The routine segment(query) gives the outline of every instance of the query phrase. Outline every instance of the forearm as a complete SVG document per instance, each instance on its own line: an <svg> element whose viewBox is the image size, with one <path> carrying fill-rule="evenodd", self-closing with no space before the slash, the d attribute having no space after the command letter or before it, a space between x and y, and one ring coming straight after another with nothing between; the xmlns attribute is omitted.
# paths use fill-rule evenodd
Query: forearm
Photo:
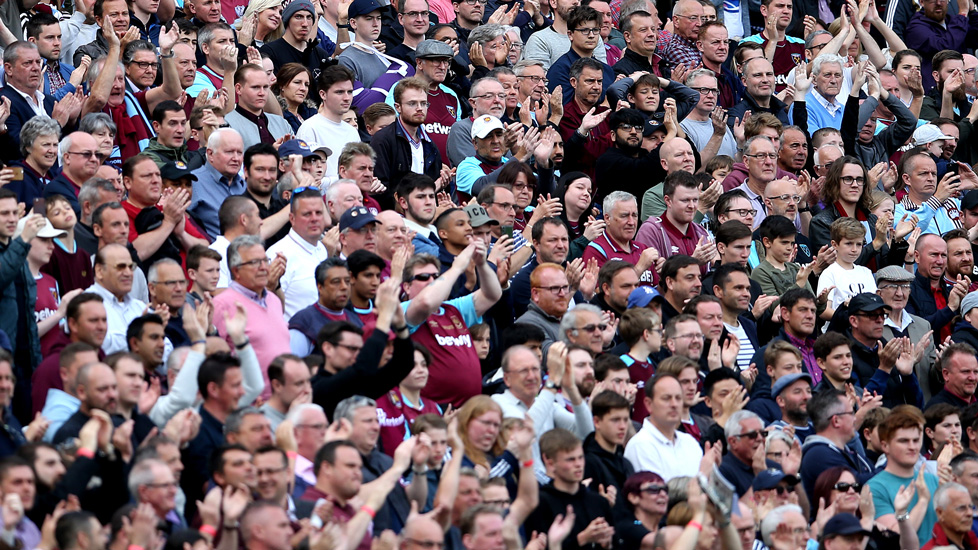
<svg viewBox="0 0 978 550"><path fill-rule="evenodd" d="M434 506L437 510L440 506L443 512L437 519L445 531L450 527L450 521L452 508L457 497L462 459L464 455L464 448L457 449L453 448L451 458L447 464L443 466L437 492L434 499Z"/></svg>
<svg viewBox="0 0 978 550"><path fill-rule="evenodd" d="M888 27L884 21L877 17L873 21L873 26L884 38L890 51L897 52L908 49L908 47L899 35L889 26Z"/></svg>
<svg viewBox="0 0 978 550"><path fill-rule="evenodd" d="M899 539L901 550L919 550L920 546L919 538L917 534L917 530L910 524L910 521L897 521L898 525L900 537Z"/></svg>
<svg viewBox="0 0 978 550"><path fill-rule="evenodd" d="M875 40L871 36L869 32L861 25L856 25L856 34L859 39L861 44L871 63L878 69L882 69L886 64L886 59Z"/></svg>
<svg viewBox="0 0 978 550"><path fill-rule="evenodd" d="M155 88L151 88L146 94L146 100L148 111L153 112L156 106L163 101L168 100L178 100L183 90L180 84L180 78L175 60L172 51L168 53L161 51L162 71L162 86ZM167 54L171 57L162 57Z"/></svg>
<svg viewBox="0 0 978 550"><path fill-rule="evenodd" d="M702 168L701 166L701 171L709 161L716 156L725 136L722 132L721 134L714 133L709 140L700 153Z"/></svg>
<svg viewBox="0 0 978 550"><path fill-rule="evenodd" d="M519 480L516 498L511 506L507 521L511 520L518 527L523 524L529 515L537 506L539 502L539 484L535 476L532 452L528 450L519 456L520 463Z"/></svg>
<svg viewBox="0 0 978 550"><path fill-rule="evenodd" d="M929 499L918 498L918 502L917 503L910 512L910 517L905 523L909 523L911 528L915 531L919 529L928 511L929 503Z"/></svg>
<svg viewBox="0 0 978 550"><path fill-rule="evenodd" d="M423 509L427 501L428 489L428 483L426 474L419 474L415 473L412 477L411 483L407 487L405 491L409 499L417 504L419 509Z"/></svg>
<svg viewBox="0 0 978 550"><path fill-rule="evenodd" d="M160 0L157 12L157 16L161 21L165 25L171 21L175 16L176 8L174 0ZM161 32L165 32L165 29L161 29Z"/></svg>
<svg viewBox="0 0 978 550"><path fill-rule="evenodd" d="M940 117L953 119L954 113L953 114L954 102L953 97L951 97L946 93L943 98L941 106Z"/></svg>
<svg viewBox="0 0 978 550"><path fill-rule="evenodd" d="M249 343L244 348L237 351L237 355L241 363L241 370L243 377L243 387L246 393L238 402L239 406L248 406L261 394L264 388L264 380L260 364L255 351Z"/></svg>
<svg viewBox="0 0 978 550"><path fill-rule="evenodd" d="M168 220L164 219L162 225L158 228L152 231L141 233L132 243L140 260L145 260L153 256L159 249L173 232L175 224Z"/></svg>
<svg viewBox="0 0 978 550"><path fill-rule="evenodd" d="M697 546L698 539L700 535L702 527L698 528L687 524L683 531L670 548L669 550L694 550ZM693 515L693 520L701 525L705 519L705 514L702 512L698 512ZM735 548L739 548L739 542Z"/></svg>
<svg viewBox="0 0 978 550"><path fill-rule="evenodd" d="M188 251L195 246L200 245L207 246L210 244L204 239L200 239L195 237L191 235L185 231L183 231L178 235L178 239L180 243L183 250Z"/></svg>
<svg viewBox="0 0 978 550"><path fill-rule="evenodd" d="M38 337L42 337L47 334L50 330L58 325L63 317L60 312L56 312L53 315L37 323L37 327Z"/></svg>
<svg viewBox="0 0 978 550"><path fill-rule="evenodd" d="M431 314L439 308L444 301L448 299L458 277L463 274L463 270L453 266L443 273L424 289L412 300L405 314L408 322L411 326L416 326L423 322Z"/></svg>
<svg viewBox="0 0 978 550"><path fill-rule="evenodd" d="M741 545L738 532L736 528L730 521L720 530L721 543L724 550L741 550Z"/></svg>
<svg viewBox="0 0 978 550"><path fill-rule="evenodd" d="M473 295L476 310L480 316L495 304L502 296L502 290L497 275L488 262L484 261L477 269L480 286L479 290ZM529 248L528 245L523 248Z"/></svg>
<svg viewBox="0 0 978 550"><path fill-rule="evenodd" d="M90 89L89 99L86 103L86 108L91 112L100 111L107 103L115 78L115 72L110 70L101 70L98 74ZM118 63L120 54L119 45L113 43L109 49L106 60L103 67L115 67Z"/></svg>
<svg viewBox="0 0 978 550"><path fill-rule="evenodd" d="M216 546L215 550L239 550L238 529L223 529L220 538L220 543Z"/></svg>

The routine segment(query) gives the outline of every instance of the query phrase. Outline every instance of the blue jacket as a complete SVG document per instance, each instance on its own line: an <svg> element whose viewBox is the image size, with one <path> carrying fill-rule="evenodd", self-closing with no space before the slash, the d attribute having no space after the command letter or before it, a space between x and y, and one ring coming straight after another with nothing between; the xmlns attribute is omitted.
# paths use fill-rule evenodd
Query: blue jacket
<svg viewBox="0 0 978 550"><path fill-rule="evenodd" d="M136 26L140 32L140 39L149 41L158 47L159 45L159 37L162 27L162 22L156 14L151 14L150 19L148 24L144 25L140 19L136 16L134 12L130 11L130 21L132 26Z"/></svg>
<svg viewBox="0 0 978 550"><path fill-rule="evenodd" d="M17 91L13 89L8 82L3 88L0 88L0 97L5 97L9 99L11 104L10 111L10 116L7 118L6 123L8 135L19 143L21 126L36 115L27 100ZM55 102L54 98L46 95L43 100L44 111L50 116Z"/></svg>
<svg viewBox="0 0 978 550"><path fill-rule="evenodd" d="M68 82L72 73L76 68L62 61L59 65L59 72L61 76L67 84L52 94L51 89L50 78L46 69L42 67L43 83L43 92L46 96L52 96L55 100L59 100L69 93L73 93L77 90L74 85Z"/></svg>
<svg viewBox="0 0 978 550"><path fill-rule="evenodd" d="M45 175L40 175L23 160L11 162L11 166L18 166L23 167L23 172L24 176L22 180L9 182L5 187L13 191L17 194L18 202L24 203L28 209L32 207L34 199L42 197L46 187L59 172L59 168L54 167Z"/></svg>
<svg viewBox="0 0 978 550"><path fill-rule="evenodd" d="M570 84L569 75L570 69L574 62L582 58L572 48L566 53L558 58L551 66L547 74L549 91L553 92L559 84L564 89L563 101L566 106L574 97L573 89ZM602 93L597 103L604 102L604 98L610 86L615 82L616 76L615 72L612 67L599 61L602 66L603 75L602 86Z"/></svg>
<svg viewBox="0 0 978 550"><path fill-rule="evenodd" d="M823 436L813 435L808 437L802 447L803 455L800 471L800 475L806 494L814 494L814 484L819 475L824 471L835 466L844 466L856 472L856 480L863 484L873 475L873 469L865 457L854 452L847 447L840 448Z"/></svg>
<svg viewBox="0 0 978 550"><path fill-rule="evenodd" d="M940 331L951 322L955 315L954 311L948 307L938 310L931 287L931 280L918 272L911 284L910 296L905 311L923 318L929 322L936 335ZM946 300L950 290L942 281L941 288Z"/></svg>

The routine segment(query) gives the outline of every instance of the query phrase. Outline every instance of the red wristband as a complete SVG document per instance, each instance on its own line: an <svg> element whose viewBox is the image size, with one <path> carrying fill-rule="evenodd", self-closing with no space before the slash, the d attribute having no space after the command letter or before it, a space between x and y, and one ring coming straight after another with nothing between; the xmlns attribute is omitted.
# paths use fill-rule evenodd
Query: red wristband
<svg viewBox="0 0 978 550"><path fill-rule="evenodd" d="M213 526L205 524L199 528L199 532L204 535L210 536L211 538L215 537L217 533L217 529Z"/></svg>
<svg viewBox="0 0 978 550"><path fill-rule="evenodd" d="M533 458L522 463L521 466L523 468L528 468L533 467L534 463L534 462Z"/></svg>
<svg viewBox="0 0 978 550"><path fill-rule="evenodd" d="M697 530L702 531L704 527L700 523L693 520L692 520L687 523L687 527L695 527Z"/></svg>
<svg viewBox="0 0 978 550"><path fill-rule="evenodd" d="M377 512L367 505L363 505L362 507L361 505L360 511L362 511L369 515L372 519L375 518L376 513Z"/></svg>
<svg viewBox="0 0 978 550"><path fill-rule="evenodd" d="M128 550L146 550L141 546L133 544L131 544L128 546Z"/></svg>
<svg viewBox="0 0 978 550"><path fill-rule="evenodd" d="M79 448L76 452L76 457L83 457L91 459L95 458L95 452L87 448Z"/></svg>

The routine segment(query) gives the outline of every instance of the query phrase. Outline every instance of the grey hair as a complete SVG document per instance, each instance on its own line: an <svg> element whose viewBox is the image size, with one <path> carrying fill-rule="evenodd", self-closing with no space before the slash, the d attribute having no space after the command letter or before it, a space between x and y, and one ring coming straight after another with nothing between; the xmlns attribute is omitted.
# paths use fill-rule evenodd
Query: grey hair
<svg viewBox="0 0 978 550"><path fill-rule="evenodd" d="M750 138L745 142L744 149L745 154L747 153L751 153L751 148L754 143L760 140L765 140L773 145L772 146L776 146L769 136L759 134Z"/></svg>
<svg viewBox="0 0 978 550"><path fill-rule="evenodd" d="M35 116L30 119L22 126L20 136L20 151L22 156L26 158L29 153L29 149L35 140L42 136L53 135L59 140L61 136L61 125L53 119L47 116Z"/></svg>
<svg viewBox="0 0 978 550"><path fill-rule="evenodd" d="M522 77L526 69L533 66L537 66L544 69L544 64L540 61L537 60L523 59L516 64L513 69L515 74Z"/></svg>
<svg viewBox="0 0 978 550"><path fill-rule="evenodd" d="M501 368L503 373L507 373L509 369L509 364L511 355L519 351L531 351L526 346L520 345L513 345L506 349L501 360Z"/></svg>
<svg viewBox="0 0 978 550"><path fill-rule="evenodd" d="M130 495L138 501L138 491L139 487L151 484L155 481L155 467L169 468L166 464L157 458L148 458L138 462L133 466L129 475L127 484Z"/></svg>
<svg viewBox="0 0 978 550"><path fill-rule="evenodd" d="M745 420L756 419L760 421L763 428L764 424L763 420L754 412L747 410L741 410L732 414L724 426L724 434L726 438L734 437L741 435L742 431L741 422Z"/></svg>
<svg viewBox="0 0 978 550"><path fill-rule="evenodd" d="M90 113L84 116L79 123L79 131L85 132L91 134L103 130L107 130L112 134L117 134L117 126L112 119L107 113L99 112L94 113Z"/></svg>
<svg viewBox="0 0 978 550"><path fill-rule="evenodd" d="M229 414L225 422L224 429L225 434L232 433L239 433L241 429L245 417L251 415L259 415L264 416L261 410L253 406L247 406L237 409L230 414Z"/></svg>
<svg viewBox="0 0 978 550"><path fill-rule="evenodd" d="M668 508L671 508L675 503L685 501L688 499L688 489L689 481L695 478L688 476L677 476L666 482L668 490Z"/></svg>
<svg viewBox="0 0 978 550"><path fill-rule="evenodd" d="M815 30L806 37L805 42L805 49L812 49L815 38L823 34L832 37L831 33L825 30Z"/></svg>
<svg viewBox="0 0 978 550"><path fill-rule="evenodd" d="M836 64L840 65L840 68L845 67L846 61L844 58L837 54L823 54L815 58L812 62L812 76L821 74L822 66L826 64Z"/></svg>
<svg viewBox="0 0 978 550"><path fill-rule="evenodd" d="M58 160L59 164L63 165L63 159L70 148L72 144L71 138L71 134L67 134L69 135L64 136L59 143L58 150Z"/></svg>
<svg viewBox="0 0 978 550"><path fill-rule="evenodd" d="M296 187L294 179L290 171L287 173L283 174L275 188L275 193L278 198L283 198L285 192L291 191Z"/></svg>
<svg viewBox="0 0 978 550"><path fill-rule="evenodd" d="M602 310L597 306L590 304L577 304L576 306L565 313L561 319L559 327L559 338L561 342L568 343L567 332L576 329L577 319L577 314L581 312L590 312L596 314L600 318L602 314Z"/></svg>
<svg viewBox="0 0 978 550"><path fill-rule="evenodd" d="M933 505L935 509L944 509L948 506L950 498L949 492L953 491L959 491L969 496L969 504L970 502L970 494L968 489L959 483L953 482L949 482L940 486L933 496Z"/></svg>
<svg viewBox="0 0 978 550"><path fill-rule="evenodd" d="M767 450L773 442L779 440L785 442L791 448L794 444L794 439L790 436L782 429L772 429L768 434L765 440L765 449Z"/></svg>
<svg viewBox="0 0 978 550"><path fill-rule="evenodd" d="M352 422L354 418L355 411L362 408L376 408L376 400L360 395L354 395L339 402L334 411L333 420L335 421L344 418Z"/></svg>
<svg viewBox="0 0 978 550"><path fill-rule="evenodd" d="M35 43L27 41L16 41L5 48L3 52L3 62L13 64L20 58L20 51L24 49L33 50L37 51L37 47Z"/></svg>
<svg viewBox="0 0 978 550"><path fill-rule="evenodd" d="M772 510L762 519L760 528L763 541L768 547L773 547L772 535L777 529L780 524L784 521L784 518L788 513L793 512L804 515L801 507L793 504L786 504L778 507Z"/></svg>
<svg viewBox="0 0 978 550"><path fill-rule="evenodd" d="M602 204L602 206L605 217L609 216L615 205L619 202L637 202L636 197L630 193L623 191L613 191L606 196Z"/></svg>
<svg viewBox="0 0 978 550"><path fill-rule="evenodd" d="M689 73L685 81L685 85L688 87L691 86L693 81L697 78L701 76L708 76L716 79L717 77L715 72L709 69L704 68L700 68Z"/></svg>
<svg viewBox="0 0 978 550"><path fill-rule="evenodd" d="M169 355L166 362L166 366L167 372L174 370L179 371L185 362L188 355L191 350L190 346L180 346L174 348Z"/></svg>
<svg viewBox="0 0 978 550"><path fill-rule="evenodd" d="M151 42L144 40L135 40L127 45L122 57L123 64L128 65L132 60L136 53L140 51L147 51L153 53L155 57L157 53L155 47ZM157 64L159 61L157 57Z"/></svg>
<svg viewBox="0 0 978 550"><path fill-rule="evenodd" d="M160 265L175 265L180 267L180 264L171 258L161 258L161 259L153 263L150 267L147 274L147 282L152 283L158 283L158 270Z"/></svg>
<svg viewBox="0 0 978 550"><path fill-rule="evenodd" d="M357 185L357 182L351 179L339 179L328 187L325 192L325 195L328 201L333 201L338 197L336 197L339 192L339 184L350 184Z"/></svg>
<svg viewBox="0 0 978 550"><path fill-rule="evenodd" d="M320 405L313 403L304 403L302 404L296 404L295 406L291 407L286 417L286 420L290 421L294 427L299 425L299 422L305 412L311 410L317 410L325 415L325 412Z"/></svg>
<svg viewBox="0 0 978 550"><path fill-rule="evenodd" d="M505 34L505 30L502 25L493 23L488 23L478 26L469 33L468 44L478 43L481 45L493 40Z"/></svg>
<svg viewBox="0 0 978 550"><path fill-rule="evenodd" d="M98 75L102 70L107 59L107 56L101 56L93 61L85 75L86 82L90 83L90 84L94 82ZM120 60L117 65L125 73L125 66Z"/></svg>
<svg viewBox="0 0 978 550"><path fill-rule="evenodd" d="M834 148L838 151L842 153L843 157L845 154L844 150L836 144L832 143L827 143L822 145L822 146L815 150L814 155L814 164L817 165L821 164L819 156L819 151L825 148Z"/></svg>
<svg viewBox="0 0 978 550"><path fill-rule="evenodd" d="M79 191L78 198L79 204L84 205L85 201L92 204L92 212L87 214L83 212L82 221L90 226L92 223L92 217L97 206L98 196L99 191L104 191L116 194L117 190L112 182L106 179L98 177L93 177L83 183Z"/></svg>
<svg viewBox="0 0 978 550"><path fill-rule="evenodd" d="M240 137L240 134L232 128L219 128L210 135L208 139L206 149L211 150L219 149L222 143L223 136L232 133Z"/></svg>
<svg viewBox="0 0 978 550"><path fill-rule="evenodd" d="M233 29L226 23L221 21L208 24L198 30L198 44L202 45L206 43L209 47L210 42L214 39L216 31L225 30L233 32Z"/></svg>
<svg viewBox="0 0 978 550"><path fill-rule="evenodd" d="M248 235L241 235L233 240L228 247L227 255L228 269L240 266L241 262L240 249L254 246L265 246L260 236Z"/></svg>
<svg viewBox="0 0 978 550"><path fill-rule="evenodd" d="M474 98L482 94L481 90L484 85L491 83L495 83L502 87L501 83L498 79L491 77L486 77L481 79L477 80L471 84L470 89L469 97Z"/></svg>

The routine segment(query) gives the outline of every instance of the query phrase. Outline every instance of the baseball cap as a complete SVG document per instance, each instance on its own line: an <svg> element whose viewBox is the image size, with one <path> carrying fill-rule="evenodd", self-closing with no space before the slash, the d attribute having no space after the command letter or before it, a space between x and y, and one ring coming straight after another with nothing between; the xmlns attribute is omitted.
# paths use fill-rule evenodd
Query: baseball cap
<svg viewBox="0 0 978 550"><path fill-rule="evenodd" d="M823 540L827 538L843 535L852 535L859 534L868 536L871 533L863 528L858 518L852 514L846 513L839 513L830 518L826 523L823 528L821 536Z"/></svg>
<svg viewBox="0 0 978 550"><path fill-rule="evenodd" d="M657 299L662 301L662 296L656 288L648 286L639 286L630 293L627 303L627 310L636 307L647 307L652 301Z"/></svg>
<svg viewBox="0 0 978 550"><path fill-rule="evenodd" d="M752 485L753 491L765 490L769 490L777 487L780 482L784 480L793 485L797 484L799 480L797 476L785 474L782 470L775 468L771 468L758 473L755 477Z"/></svg>
<svg viewBox="0 0 978 550"><path fill-rule="evenodd" d="M348 13L348 18L353 18L359 16L368 14L374 11L382 10L382 7L377 0L354 0L354 1L349 8Z"/></svg>
<svg viewBox="0 0 978 550"><path fill-rule="evenodd" d="M915 146L924 145L937 140L948 139L954 139L953 136L945 135L935 124L924 124L916 129L913 134L911 142Z"/></svg>
<svg viewBox="0 0 978 550"><path fill-rule="evenodd" d="M474 120L471 132L471 137L476 138L483 139L496 129L505 130L505 127L501 121L494 116L486 114L479 117Z"/></svg>
<svg viewBox="0 0 978 550"><path fill-rule="evenodd" d="M813 381L810 375L806 373L791 373L780 378L772 385L771 395L772 399L776 398L782 391L799 380L805 379L811 385Z"/></svg>
<svg viewBox="0 0 978 550"><path fill-rule="evenodd" d="M298 154L303 156L303 158L309 157L315 155L315 153L306 141L299 139L293 139L287 141L280 145L279 150L279 154L281 158L285 159L292 155Z"/></svg>
<svg viewBox="0 0 978 550"><path fill-rule="evenodd" d="M471 227L480 227L487 224L495 225L499 225L499 222L489 216L485 208L478 204L472 204L464 208L465 213L468 215Z"/></svg>
<svg viewBox="0 0 978 550"><path fill-rule="evenodd" d="M193 181L197 181L198 178L194 175L187 164L181 161L176 161L165 164L161 169L161 178L171 180L176 180L188 177Z"/></svg>
<svg viewBox="0 0 978 550"><path fill-rule="evenodd" d="M969 293L962 299L960 307L960 314L963 316L967 314L971 309L978 307L978 291L974 291Z"/></svg>
<svg viewBox="0 0 978 550"><path fill-rule="evenodd" d="M362 206L353 206L341 215L339 227L341 232L347 229L358 230L370 223L380 223L369 210Z"/></svg>
<svg viewBox="0 0 978 550"><path fill-rule="evenodd" d="M899 266L891 265L892 266L887 266L877 271L875 278L878 286L881 281L904 282L910 282L914 280L914 275L912 274L904 268Z"/></svg>
<svg viewBox="0 0 978 550"><path fill-rule="evenodd" d="M45 219L45 224L37 234L38 237L47 238L54 238L66 236L66 231L54 228L50 221L50 220ZM14 239L22 233L28 218L25 216L19 220L13 236Z"/></svg>
<svg viewBox="0 0 978 550"><path fill-rule="evenodd" d="M971 190L964 195L961 200L961 206L962 210L970 210L978 208L978 190Z"/></svg>
<svg viewBox="0 0 978 550"><path fill-rule="evenodd" d="M659 131L667 131L664 125L662 122L652 118L646 120L645 126L643 132L643 137L647 137L651 136L654 132Z"/></svg>
<svg viewBox="0 0 978 550"><path fill-rule="evenodd" d="M419 43L415 51L415 59L450 58L454 57L454 51L451 46L441 41L432 39L426 39Z"/></svg>
<svg viewBox="0 0 978 550"><path fill-rule="evenodd" d="M856 295L850 299L848 310L851 315L857 312L872 312L882 309L891 310L892 308L884 303L881 297L874 293L867 293L863 292Z"/></svg>

